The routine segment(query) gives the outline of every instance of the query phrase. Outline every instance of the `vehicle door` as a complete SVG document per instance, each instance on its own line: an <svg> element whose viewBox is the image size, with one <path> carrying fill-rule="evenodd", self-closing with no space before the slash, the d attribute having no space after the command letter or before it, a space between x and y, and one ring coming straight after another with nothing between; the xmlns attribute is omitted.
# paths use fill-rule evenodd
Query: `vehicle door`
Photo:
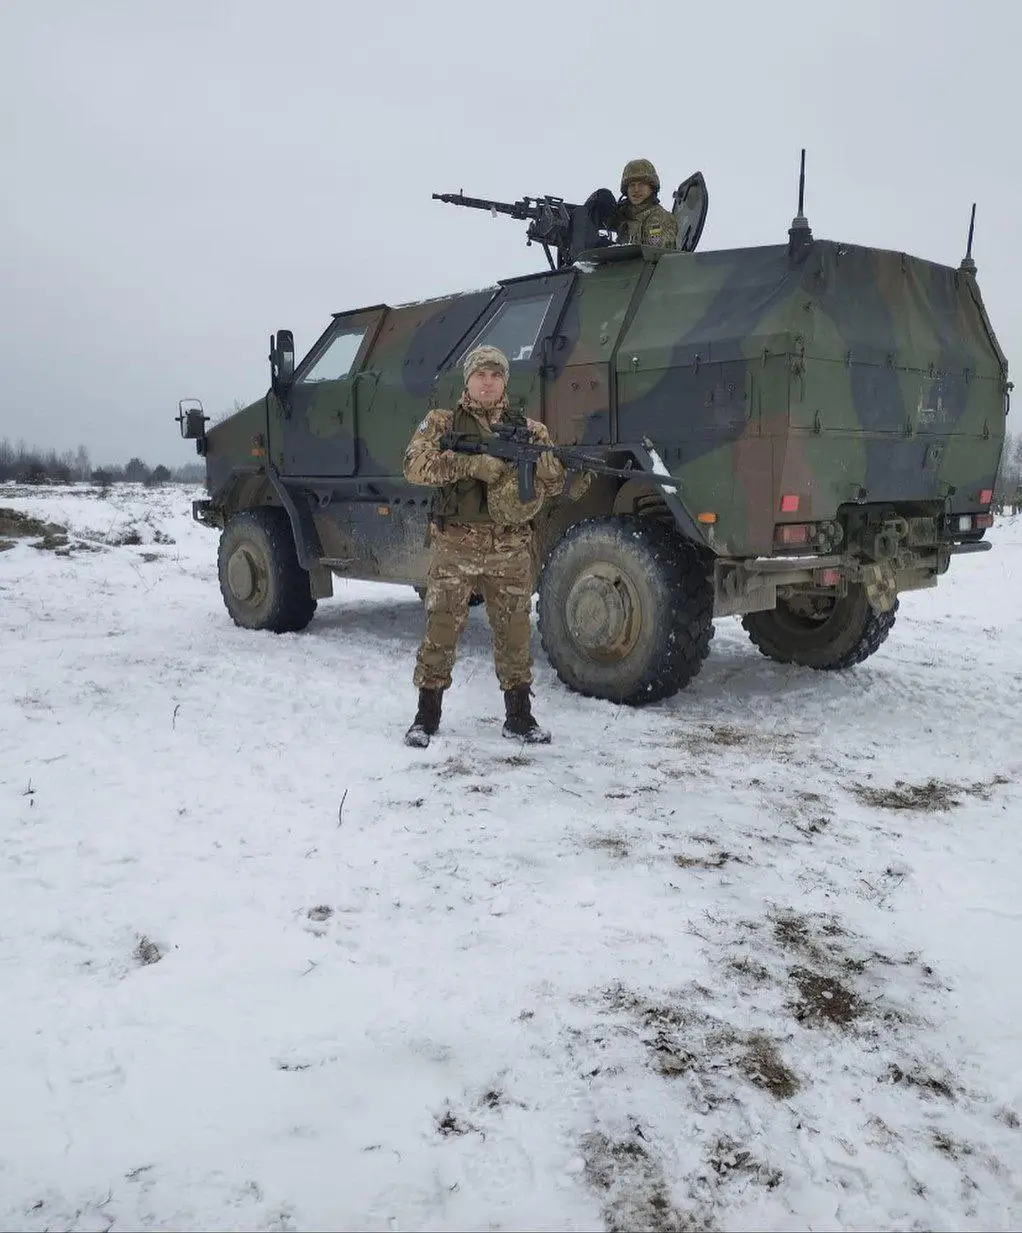
<svg viewBox="0 0 1022 1233"><path fill-rule="evenodd" d="M353 476L358 470L358 418L370 409L379 375L364 366L386 309L379 307L337 315L332 325L300 365L284 401L283 458L286 474L301 476Z"/></svg>
<svg viewBox="0 0 1022 1233"><path fill-rule="evenodd" d="M477 346L486 345L497 347L508 357L510 366L507 396L511 407L521 409L527 416L546 422L546 395L558 350L558 329L575 273L571 269L502 283L501 293L494 299L483 318L455 349L438 375L436 390L436 406L452 407L463 387L462 368L466 355Z"/></svg>

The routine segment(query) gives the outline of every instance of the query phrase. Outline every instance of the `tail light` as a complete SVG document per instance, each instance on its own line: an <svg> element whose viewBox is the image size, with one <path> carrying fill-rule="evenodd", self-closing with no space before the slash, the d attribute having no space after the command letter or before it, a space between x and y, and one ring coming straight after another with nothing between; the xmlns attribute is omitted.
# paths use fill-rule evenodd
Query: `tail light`
<svg viewBox="0 0 1022 1233"><path fill-rule="evenodd" d="M782 524L775 527L775 541L782 545L803 545L810 542L812 528L811 524Z"/></svg>
<svg viewBox="0 0 1022 1233"><path fill-rule="evenodd" d="M992 513L967 514L959 515L954 520L960 533L970 532L975 529L991 528L994 523L994 517Z"/></svg>

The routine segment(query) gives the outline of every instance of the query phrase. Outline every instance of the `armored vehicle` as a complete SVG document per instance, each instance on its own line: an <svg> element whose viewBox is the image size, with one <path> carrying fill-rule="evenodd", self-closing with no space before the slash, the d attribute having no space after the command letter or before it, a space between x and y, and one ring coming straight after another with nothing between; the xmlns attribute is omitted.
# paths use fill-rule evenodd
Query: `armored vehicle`
<svg viewBox="0 0 1022 1233"><path fill-rule="evenodd" d="M560 678L573 690L636 705L670 696L698 674L717 618L739 616L758 650L775 660L822 669L846 669L874 653L894 625L900 592L936 585L955 555L981 550L1002 446L1009 388L1007 366L981 300L970 249L958 269L902 253L813 238L801 205L784 244L696 252L708 196L698 174L674 194L680 239L678 252L619 245L572 226L579 210L551 197L510 204L461 199L530 220L529 235L547 251L550 268L474 291L395 306L380 304L338 312L299 364L287 329L270 337L271 384L266 396L207 430L202 407L181 403L177 420L205 458L208 496L193 505L196 519L220 530L219 575L225 606L237 624L255 630L298 631L307 625L336 576L422 586L431 492L403 481L402 452L429 407L451 406L461 392L461 359L476 344L494 344L510 356L510 403L547 424L554 440L626 474L598 475L581 500L560 499L537 522L539 628L544 649Z"/></svg>

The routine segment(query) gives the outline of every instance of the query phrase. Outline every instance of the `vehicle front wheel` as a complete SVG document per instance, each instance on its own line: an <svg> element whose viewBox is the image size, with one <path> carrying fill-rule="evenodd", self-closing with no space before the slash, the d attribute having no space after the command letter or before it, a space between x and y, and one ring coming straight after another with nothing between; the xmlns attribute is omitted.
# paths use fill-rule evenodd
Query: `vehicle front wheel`
<svg viewBox="0 0 1022 1233"><path fill-rule="evenodd" d="M241 511L231 518L221 535L218 554L218 569L221 592L227 609L235 623L243 628L281 633L302 630L309 624L317 606L311 591L309 574L299 563L290 521L285 511L277 507L260 507Z"/></svg>
<svg viewBox="0 0 1022 1233"><path fill-rule="evenodd" d="M800 595L778 601L775 609L747 614L742 620L743 626L761 653L777 662L792 663L820 670L840 670L856 665L874 653L886 639L895 623L898 606L897 600L888 612L877 611L870 603L861 583L849 585L848 593L843 597Z"/></svg>
<svg viewBox="0 0 1022 1233"><path fill-rule="evenodd" d="M697 550L667 526L635 518L595 518L573 524L549 555L539 581L538 619L543 648L562 682L577 692L630 705L651 703L673 695L696 677L708 652L713 632L713 590L708 571Z"/></svg>

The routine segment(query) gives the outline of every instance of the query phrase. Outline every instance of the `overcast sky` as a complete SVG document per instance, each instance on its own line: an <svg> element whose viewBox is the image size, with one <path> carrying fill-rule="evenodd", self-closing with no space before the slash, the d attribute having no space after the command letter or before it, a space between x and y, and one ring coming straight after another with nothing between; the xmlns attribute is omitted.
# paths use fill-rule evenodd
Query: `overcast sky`
<svg viewBox="0 0 1022 1233"><path fill-rule="evenodd" d="M137 456L174 466L196 457L173 423L178 398L198 395L213 416L266 390L268 334L280 325L293 328L301 355L337 309L422 298L542 268L542 251L524 246L523 225L431 202L430 192L452 190L505 199L551 192L578 201L597 185L615 186L627 158L652 157L668 190L697 168L707 177L711 203L701 248L783 242L795 209L797 150L808 146L807 211L816 236L903 250L955 266L963 256L970 203L979 201L974 255L991 318L1014 369L1022 354L1018 64L1022 46L1022 5L1015 0L871 0L643 2L408 0L0 0L0 154L0 435L59 450L87 444L95 463Z"/></svg>

